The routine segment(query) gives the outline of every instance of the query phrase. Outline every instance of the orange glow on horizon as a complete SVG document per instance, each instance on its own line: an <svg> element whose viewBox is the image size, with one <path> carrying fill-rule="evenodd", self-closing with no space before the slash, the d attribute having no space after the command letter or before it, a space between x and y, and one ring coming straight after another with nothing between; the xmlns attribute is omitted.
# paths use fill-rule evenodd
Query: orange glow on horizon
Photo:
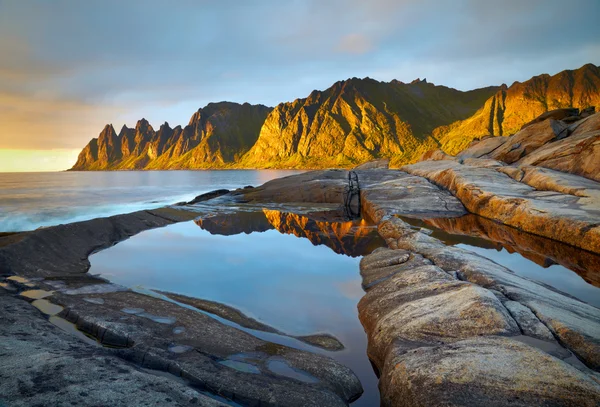
<svg viewBox="0 0 600 407"><path fill-rule="evenodd" d="M0 172L35 172L62 171L71 168L76 161L80 150L76 149L61 149L39 150L11 149L0 149Z"/></svg>

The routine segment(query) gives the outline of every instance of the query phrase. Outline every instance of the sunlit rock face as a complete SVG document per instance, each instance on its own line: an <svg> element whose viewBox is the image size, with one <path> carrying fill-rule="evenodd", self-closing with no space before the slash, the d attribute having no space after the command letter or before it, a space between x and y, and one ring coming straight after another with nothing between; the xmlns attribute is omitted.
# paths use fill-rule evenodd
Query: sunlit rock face
<svg viewBox="0 0 600 407"><path fill-rule="evenodd" d="M509 87L504 85L491 97L484 104L471 118L434 129L433 137L438 140L444 152L454 155L465 149L472 140L481 138L485 136L509 136L518 132L522 126L545 112L555 109L573 107L582 109L592 106L600 106L600 68L592 64L588 64L576 70L565 70L553 76L546 74L536 76L525 82L516 82Z"/></svg>
<svg viewBox="0 0 600 407"><path fill-rule="evenodd" d="M163 123L157 132L145 119L139 120L134 130L123 126L118 136L112 125L107 125L97 139L93 139L83 150L72 170L158 169L200 168L225 166L238 159L251 148L257 139L262 125L271 108L261 105L240 104L227 102L210 104L194 113L187 126L171 128L168 123Z"/></svg>
<svg viewBox="0 0 600 407"><path fill-rule="evenodd" d="M542 74L522 83L483 88L465 92L419 80L408 84L397 81L381 82L368 78L354 78L337 82L324 91L313 91L308 97L280 104L273 109L264 106L223 102L210 104L194 113L187 126L171 128L166 122L157 132L143 118L134 129L124 128L117 134L110 124L82 150L74 170L216 168L314 168L350 167L379 158L389 159L392 167L417 161L425 152L440 148L444 153L455 155L468 147L472 141L488 136L511 136L542 114L554 109L563 109L564 114L552 114L547 118L557 121L568 121L568 108L586 108L600 104L600 68L590 63L576 70L566 70L553 76ZM507 159L517 161L521 152L509 149Z"/></svg>
<svg viewBox="0 0 600 407"><path fill-rule="evenodd" d="M213 234L232 235L243 233L263 232L274 229L282 233L308 239L314 245L325 245L337 253L355 257L368 254L379 247L385 246L385 242L379 235L375 226L363 220L339 222L339 214L335 213L331 215L334 221L327 221L327 212L318 214L314 216L297 214L275 210L265 209L261 212L240 212L210 216L195 220L197 225Z"/></svg>
<svg viewBox="0 0 600 407"><path fill-rule="evenodd" d="M394 81L387 83L368 78L362 79L354 78L338 82L325 91L314 91L306 98L278 105L268 116L261 130L260 136L253 148L243 157L242 165L251 166L321 168L331 166L347 166L368 161L380 156L392 158L392 164L416 159L424 152L436 145L435 141L427 135L435 128L467 117L475 112L485 100L498 89L493 87L464 92L442 86L436 86L425 81L416 81L410 84Z"/></svg>

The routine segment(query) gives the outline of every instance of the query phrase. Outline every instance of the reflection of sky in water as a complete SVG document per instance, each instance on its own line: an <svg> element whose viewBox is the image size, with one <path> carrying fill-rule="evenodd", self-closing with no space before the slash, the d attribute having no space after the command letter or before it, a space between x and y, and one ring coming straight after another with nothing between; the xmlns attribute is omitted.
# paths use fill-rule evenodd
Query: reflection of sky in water
<svg viewBox="0 0 600 407"><path fill-rule="evenodd" d="M366 355L366 337L358 318L356 305L363 294L359 272L359 259L337 254L326 246L313 246L309 240L279 233L275 230L257 233L228 236L212 235L192 222L185 222L141 233L111 248L91 256L91 274L100 274L117 283L132 287L152 288L220 302L236 307L248 315L290 334L296 335L326 332L335 336L348 348L340 352L324 352L354 370L363 384L366 393L353 405L378 406L377 381Z"/></svg>
<svg viewBox="0 0 600 407"><path fill-rule="evenodd" d="M330 330L332 324L356 319L356 303L362 295L358 265L360 259L335 254L327 246L313 246L310 241L289 235L283 235L274 230L258 233L229 236L211 235L190 221L165 228L145 232L108 250L93 255L91 273L99 273L120 284L164 290L225 303L240 309L249 315L289 333L304 334Z"/></svg>
<svg viewBox="0 0 600 407"><path fill-rule="evenodd" d="M487 249L464 244L459 244L456 246L475 252L496 262L512 270L518 275L526 277L530 279L542 282L597 307L600 307L600 288L594 286L589 284L574 272L560 265L553 265L547 268L540 266L517 253L509 253L504 248L500 251L493 249Z"/></svg>

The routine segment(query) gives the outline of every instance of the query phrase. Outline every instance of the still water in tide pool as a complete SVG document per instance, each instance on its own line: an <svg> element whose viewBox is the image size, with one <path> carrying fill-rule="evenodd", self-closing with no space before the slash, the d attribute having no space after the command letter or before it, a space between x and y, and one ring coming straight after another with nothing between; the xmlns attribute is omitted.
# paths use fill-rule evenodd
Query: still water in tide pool
<svg viewBox="0 0 600 407"><path fill-rule="evenodd" d="M315 333L329 333L339 339L346 348L341 352L329 352L271 334L256 335L264 339L325 354L351 368L361 381L366 393L352 405L361 406L374 406L379 404L377 380L366 354L367 343L365 334L357 316L357 303L363 295L359 270L360 257L385 244L374 228L361 221L355 229L349 229L343 237L319 229L322 225L270 210L259 212L238 213L178 224L144 232L111 248L91 256L91 273L100 275L114 282L142 291L155 290L168 291L227 304L258 320L290 335L305 335ZM447 244L471 250L511 269L517 274L546 284L595 306L600 306L599 269L599 256L497 224L468 214L464 218L427 220L404 220Z"/></svg>
<svg viewBox="0 0 600 407"><path fill-rule="evenodd" d="M513 271L518 275L547 285L589 304L600 308L600 256L565 244L518 230L475 215L470 214L459 218L418 220L406 218L401 218L417 229L425 230L429 234L447 244L472 251L497 263Z"/></svg>
<svg viewBox="0 0 600 407"><path fill-rule="evenodd" d="M58 172L36 173L0 173L0 232L10 232L32 230L40 227L85 220L159 207L193 199L197 195L217 189L234 189L249 185L258 186L272 179L294 174L303 171L287 170L225 170L221 171L126 171L104 172Z"/></svg>
<svg viewBox="0 0 600 407"><path fill-rule="evenodd" d="M92 274L98 274L114 282L139 290L156 289L219 302L235 307L249 316L291 335L303 335L315 333L328 333L339 339L345 346L343 351L332 352L283 340L279 343L299 347L328 355L352 369L360 379L365 392L353 405L358 406L379 406L379 396L376 376L366 354L366 336L358 318L357 303L364 294L359 273L359 258L385 243L370 226L368 235L363 232L357 245L350 234L345 242L311 233L313 241L290 234L281 233L270 226L265 216L260 212L255 216L230 219L234 229L215 230L221 223L212 224L210 233L192 221L144 232L90 257ZM277 341L276 335L271 334L266 340ZM248 233L253 227L261 232Z"/></svg>

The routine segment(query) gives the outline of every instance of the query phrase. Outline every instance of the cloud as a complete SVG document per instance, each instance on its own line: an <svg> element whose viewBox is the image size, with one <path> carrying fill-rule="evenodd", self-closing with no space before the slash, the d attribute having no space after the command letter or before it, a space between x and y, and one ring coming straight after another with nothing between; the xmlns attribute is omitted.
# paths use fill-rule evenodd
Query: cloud
<svg viewBox="0 0 600 407"><path fill-rule="evenodd" d="M363 35L359 34L350 34L343 37L342 38L338 45L337 50L343 52L351 54L364 54L372 50L372 45L370 40Z"/></svg>
<svg viewBox="0 0 600 407"><path fill-rule="evenodd" d="M600 27L594 17L600 14L600 2L593 0L575 0L566 13L563 0L487 2L475 0L375 0L367 2L356 0L259 0L247 3L236 0L203 1L131 0L126 2L115 0L42 0L16 1L0 0L0 139L0 148L72 148L84 145L102 129L104 123L135 125L135 121L144 116L156 126L166 120L173 124L186 124L193 111L209 102L225 100L273 105L307 95L314 89L325 89L339 79L370 76L380 80L398 79L408 81L421 76L435 82L464 89L525 79L541 72L556 72L566 68L575 68L587 62L600 63Z"/></svg>

